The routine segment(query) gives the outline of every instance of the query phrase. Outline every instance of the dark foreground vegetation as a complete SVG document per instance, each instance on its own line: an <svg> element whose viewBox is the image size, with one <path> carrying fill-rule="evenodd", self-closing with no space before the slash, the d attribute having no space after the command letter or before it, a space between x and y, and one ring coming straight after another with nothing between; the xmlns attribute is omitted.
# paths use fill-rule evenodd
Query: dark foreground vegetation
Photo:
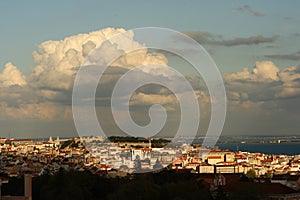
<svg viewBox="0 0 300 200"><path fill-rule="evenodd" d="M259 188L254 188L250 185L243 189L240 189L233 193L225 193L221 187L211 194L209 190L210 187L196 174L193 174L187 171L164 170L158 173L154 173L136 174L121 178L109 178L88 172L68 171L61 170L53 175L44 175L33 178L33 200L98 200L102 199L109 200L135 199L144 200L161 200L159 199L190 200L197 199L206 200L219 199L217 200L267 199L266 194L262 193ZM24 178L12 178L9 183L2 185L2 195L24 196Z"/></svg>
<svg viewBox="0 0 300 200"><path fill-rule="evenodd" d="M137 174L123 178L107 178L87 172L78 172L72 171L68 172L61 170L55 175L45 175L33 178L33 200L86 200L106 199L110 200L131 199L143 199L147 200L160 199L211 199L209 192L201 183L195 179L191 173L178 173L168 170L153 174ZM2 187L3 195L23 195L23 178L15 178Z"/></svg>

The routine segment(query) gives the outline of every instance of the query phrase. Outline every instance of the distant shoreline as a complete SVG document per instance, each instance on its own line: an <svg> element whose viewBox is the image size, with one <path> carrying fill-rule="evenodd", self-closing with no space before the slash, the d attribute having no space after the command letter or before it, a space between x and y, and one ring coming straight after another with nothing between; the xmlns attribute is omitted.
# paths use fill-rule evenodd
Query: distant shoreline
<svg viewBox="0 0 300 200"><path fill-rule="evenodd" d="M235 142L221 142L216 144L216 145L221 144L238 144L242 145L247 144L259 144L263 145L266 144L264 145L273 144L300 144L300 141L296 142L283 142L277 143L279 142L275 143L277 142L247 142L243 143L239 142L241 143Z"/></svg>
<svg viewBox="0 0 300 200"><path fill-rule="evenodd" d="M217 147L221 149L228 149L232 151L242 151L256 153L254 152L260 153L276 155L299 155L300 153L300 142L294 142L286 143L282 142L284 143L222 143L216 144L215 148L216 147Z"/></svg>

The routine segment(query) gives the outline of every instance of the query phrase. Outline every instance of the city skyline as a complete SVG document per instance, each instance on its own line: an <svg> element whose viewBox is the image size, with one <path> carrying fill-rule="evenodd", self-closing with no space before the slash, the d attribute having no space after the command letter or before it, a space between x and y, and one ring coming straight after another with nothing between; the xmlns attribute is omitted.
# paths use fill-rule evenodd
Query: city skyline
<svg viewBox="0 0 300 200"><path fill-rule="evenodd" d="M132 2L124 5L123 9L117 9L118 1L105 4L97 1L79 2L25 2L11 2L1 2L0 22L2 31L0 61L0 111L0 137L6 137L10 134L16 138L27 138L57 136L77 136L72 116L71 101L72 86L74 79L74 70L80 66L89 52L109 36L135 28L148 26L170 28L186 34L198 42L205 48L217 65L224 80L227 98L227 117L222 135L300 135L299 117L300 79L300 25L300 15L297 10L299 2L288 3L277 1L270 3L258 1L248 2L231 1L223 3L205 1L173 2L169 1L149 3ZM201 112L200 135L205 132L210 117L209 98L207 91L189 64L175 56L162 52L153 53L149 52L138 54L124 63L119 62L106 76L104 81L108 89L112 86L110 82L135 63L150 61L165 65L172 65L186 76L197 93ZM149 120L144 107L154 104L163 104L171 116L167 129L163 130L163 136L177 129L178 119L178 106L172 95L152 85L133 96L134 118L141 124L146 124ZM106 90L100 88L96 96L98 117L113 134L118 134L120 130L111 124L112 118L105 119L101 116L107 116L108 111ZM134 36L130 40L131 44L135 42ZM146 56L144 60L140 60L140 55Z"/></svg>

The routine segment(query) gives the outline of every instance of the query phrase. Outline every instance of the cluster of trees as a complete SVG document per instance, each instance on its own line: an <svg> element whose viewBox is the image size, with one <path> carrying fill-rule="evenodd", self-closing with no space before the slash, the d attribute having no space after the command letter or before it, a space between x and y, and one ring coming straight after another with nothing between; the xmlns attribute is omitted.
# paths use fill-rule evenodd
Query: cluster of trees
<svg viewBox="0 0 300 200"><path fill-rule="evenodd" d="M62 143L60 147L60 149L65 149L66 147L70 147L73 148L71 147L78 148L80 143L81 142L75 142L75 141L73 138L72 140L68 140L63 142Z"/></svg>
<svg viewBox="0 0 300 200"><path fill-rule="evenodd" d="M150 140L140 137L120 136L112 136L108 138L109 140L109 141L117 143L118 142L122 142L139 143L148 143L149 141ZM171 141L161 138L153 138L152 140L151 138L151 143L152 147L156 147L157 148L163 147L169 143Z"/></svg>
<svg viewBox="0 0 300 200"><path fill-rule="evenodd" d="M112 142L116 143L120 142L137 143L149 143L149 140L141 137L119 136L112 136L108 138L106 142ZM153 138L155 139L151 139L151 143L152 147L159 148L166 146L170 141L170 140L159 138ZM70 139L61 143L60 149L64 149L68 147L77 147L81 146L80 142L78 140L76 143L74 139ZM143 146L136 145L133 147L139 147L141 148Z"/></svg>
<svg viewBox="0 0 300 200"><path fill-rule="evenodd" d="M108 137L109 141L114 142L135 142L148 143L149 141L143 138L136 137L124 136L112 136Z"/></svg>

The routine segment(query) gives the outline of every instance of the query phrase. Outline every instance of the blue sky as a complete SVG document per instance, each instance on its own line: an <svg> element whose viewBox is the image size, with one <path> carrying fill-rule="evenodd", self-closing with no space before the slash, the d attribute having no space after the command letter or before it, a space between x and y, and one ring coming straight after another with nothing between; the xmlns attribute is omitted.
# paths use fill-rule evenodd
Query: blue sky
<svg viewBox="0 0 300 200"><path fill-rule="evenodd" d="M26 73L33 64L33 60L31 54L33 50L36 50L38 44L47 40L58 40L68 36L80 33L84 33L108 27L119 27L130 29L139 27L152 26L164 27L174 29L180 31L204 31L213 33L217 35L221 35L226 38L247 37L255 35L262 35L266 36L279 35L280 37L276 43L278 49L272 49L271 52L283 52L292 53L297 51L300 43L290 38L291 34L300 32L300 25L298 9L300 5L298 1L287 2L283 1L228 1L221 3L218 1L130 1L127 4L122 1L19 1L2 1L0 4L0 16L1 36L0 40L1 48L0 67L3 67L6 62L11 61ZM221 48L220 51L225 52L224 56L217 54L213 57L222 71L231 71L240 67L251 66L256 62L254 57L263 55L270 51L270 49L264 49L260 46L246 46L246 48ZM248 10L240 11L237 9L245 5L249 5L253 11L263 14L265 16L255 17ZM290 65L287 61L276 60L277 64ZM240 58L232 59L233 54L241 54ZM219 47L208 47L208 49L219 49Z"/></svg>
<svg viewBox="0 0 300 200"><path fill-rule="evenodd" d="M45 132L43 136L55 136L59 134L72 135L75 131L72 119L66 118L57 121L56 116L69 115L70 96L71 88L61 85L59 81L70 78L64 67L56 71L51 71L52 59L41 61L33 58L32 52L37 51L40 56L49 56L46 47L40 44L47 41L53 45L57 40L63 40L68 37L73 37L73 48L86 44L75 44L81 33L86 34L109 27L116 28L123 28L127 30L142 27L160 27L173 29L185 33L200 43L210 54L224 76L225 85L228 98L228 111L224 130L224 134L300 134L299 114L300 110L300 66L300 1L262 0L247 1L237 0L219 1L215 0L207 1L194 0L190 1L169 0L163 1L154 0L150 1L99 1L93 0L81 1L77 0L71 1L19 1L12 0L8 1L0 1L0 28L1 32L0 43L0 137L6 136L12 128L16 137L39 137L41 132ZM166 55L171 64L177 63L186 74L191 72L187 64L171 56ZM58 56L55 61L64 61ZM40 45L43 50L37 50ZM60 45L67 45L62 41ZM43 73L39 74L42 69Z"/></svg>

